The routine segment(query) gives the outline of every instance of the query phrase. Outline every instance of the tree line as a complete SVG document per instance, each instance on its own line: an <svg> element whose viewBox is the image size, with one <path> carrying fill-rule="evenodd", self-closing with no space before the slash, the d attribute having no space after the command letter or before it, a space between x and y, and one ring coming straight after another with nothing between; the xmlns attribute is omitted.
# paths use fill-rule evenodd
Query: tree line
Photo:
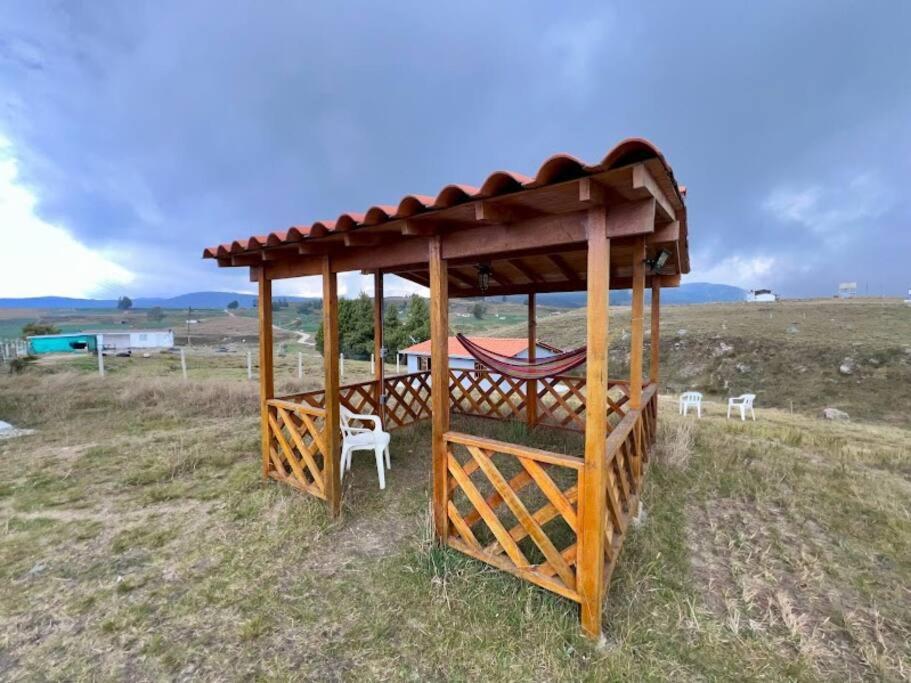
<svg viewBox="0 0 911 683"><path fill-rule="evenodd" d="M427 300L415 294L400 306L393 304L387 305L384 311L384 320L383 331L386 361L394 361L397 351L430 338L429 308ZM338 299L338 317L340 350L346 358L361 359L368 359L374 350L373 301L365 292L355 299ZM324 329L321 322L315 337L316 348L323 353Z"/></svg>

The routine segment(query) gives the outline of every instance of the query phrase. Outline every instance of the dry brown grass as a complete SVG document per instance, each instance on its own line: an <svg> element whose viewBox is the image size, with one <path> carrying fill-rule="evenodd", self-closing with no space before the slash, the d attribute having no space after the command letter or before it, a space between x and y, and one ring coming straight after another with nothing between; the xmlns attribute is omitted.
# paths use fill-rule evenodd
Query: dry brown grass
<svg viewBox="0 0 911 683"><path fill-rule="evenodd" d="M346 477L342 519L329 521L320 502L260 479L255 383L169 380L30 371L21 376L0 378L0 418L38 429L33 435L0 443L0 679L20 680L269 678L273 679L672 680L908 678L911 634L911 509L911 433L901 428L856 423L835 425L778 411L760 410L757 423L725 420L712 405L704 420L678 418L671 400L660 402L661 449L649 471L644 497L649 520L631 532L611 583L604 623L609 645L599 649L579 636L575 606L428 541L429 432L426 423L395 432L387 491L379 492L370 458L356 459L352 476ZM474 419L471 431L554 449L572 446L564 435Z"/></svg>

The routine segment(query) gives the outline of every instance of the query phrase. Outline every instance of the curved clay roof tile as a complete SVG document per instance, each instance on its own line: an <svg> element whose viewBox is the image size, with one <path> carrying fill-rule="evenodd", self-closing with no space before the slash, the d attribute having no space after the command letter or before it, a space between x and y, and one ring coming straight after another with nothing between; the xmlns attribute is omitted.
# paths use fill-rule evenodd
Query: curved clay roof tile
<svg viewBox="0 0 911 683"><path fill-rule="evenodd" d="M478 193L478 189L472 186L460 184L450 184L443 188L438 194L430 208L438 209L451 207L469 200Z"/></svg>
<svg viewBox="0 0 911 683"><path fill-rule="evenodd" d="M408 217L431 210L446 208L481 197L491 197L573 179L653 158L659 159L673 181L673 172L660 150L645 138L627 138L611 149L599 164L589 165L569 154L557 154L549 158L542 164L533 178L518 173L498 171L489 175L480 188L459 184L446 185L435 197L420 195L406 195L395 205L372 206L365 214L355 213L344 213L335 221L318 221L309 226L294 226L285 232L272 233L267 236L254 236L242 241L235 241L204 250L204 257L213 257L257 249L266 244L273 245L276 240L283 241L323 237L334 230L346 231L357 227L378 224L391 219ZM681 200L686 190L674 182Z"/></svg>
<svg viewBox="0 0 911 683"><path fill-rule="evenodd" d="M538 187L581 177L585 175L585 164L577 158L567 154L557 154L546 160L539 169L534 179L528 187Z"/></svg>
<svg viewBox="0 0 911 683"><path fill-rule="evenodd" d="M421 195L407 195L400 200L398 207L394 215L398 218L403 218L413 216L426 210L428 205L434 201L432 197Z"/></svg>
<svg viewBox="0 0 911 683"><path fill-rule="evenodd" d="M489 197L501 195L521 190L533 180L525 175L508 171L500 171L490 174L482 185L479 192L481 196Z"/></svg>

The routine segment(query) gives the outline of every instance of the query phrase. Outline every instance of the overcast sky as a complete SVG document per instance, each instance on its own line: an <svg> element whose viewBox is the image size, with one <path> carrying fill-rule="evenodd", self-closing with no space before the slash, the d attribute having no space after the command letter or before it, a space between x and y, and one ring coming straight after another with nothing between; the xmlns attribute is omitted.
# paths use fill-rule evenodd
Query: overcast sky
<svg viewBox="0 0 911 683"><path fill-rule="evenodd" d="M251 290L242 269L220 269L199 257L204 246L392 202L408 192L432 194L449 182L479 183L492 170L505 168L531 174L552 153L564 150L594 162L624 136L645 136L661 147L688 193L693 280L773 288L788 296L831 295L840 281L857 280L862 292L903 294L911 283L911 2L761 2L538 3L314 2L49 2L5 0L0 15L0 296L59 295L168 295L203 289ZM285 293L317 293L318 283L294 279L276 290ZM362 286L358 276L346 276L341 287L351 295Z"/></svg>

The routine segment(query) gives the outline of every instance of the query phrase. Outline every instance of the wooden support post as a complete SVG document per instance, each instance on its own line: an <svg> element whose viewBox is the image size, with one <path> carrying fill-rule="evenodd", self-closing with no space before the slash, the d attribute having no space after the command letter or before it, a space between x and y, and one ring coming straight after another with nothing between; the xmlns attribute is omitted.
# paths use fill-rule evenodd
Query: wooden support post
<svg viewBox="0 0 911 683"><path fill-rule="evenodd" d="M267 402L274 397L273 354L272 283L266 276L266 267L261 267L258 272L258 288L259 358L260 367L259 380L261 411L261 444L263 477L268 477L271 464L270 454L272 435L269 427Z"/></svg>
<svg viewBox="0 0 911 683"><path fill-rule="evenodd" d="M327 450L323 465L326 497L332 516L338 516L341 508L341 488L339 458L340 454L340 396L339 392L340 364L338 318L337 276L332 270L330 256L323 257L322 267L323 289L323 319L324 339L323 350L324 362L325 440Z"/></svg>
<svg viewBox="0 0 911 683"><path fill-rule="evenodd" d="M188 378L187 371L186 357L185 352L185 348L181 346L180 351L181 365L182 377L185 382Z"/></svg>
<svg viewBox="0 0 911 683"><path fill-rule="evenodd" d="M303 367L302 352L298 352L298 379L302 379L303 371Z"/></svg>
<svg viewBox="0 0 911 683"><path fill-rule="evenodd" d="M377 409L377 413L385 423L384 386L384 336L383 332L384 318L384 305L383 274L381 270L375 270L374 275L374 365L373 370L375 381L375 386Z"/></svg>
<svg viewBox="0 0 911 683"><path fill-rule="evenodd" d="M247 372L248 380L252 380L253 376L252 369L252 352L248 350L246 355L247 365Z"/></svg>
<svg viewBox="0 0 911 683"><path fill-rule="evenodd" d="M640 237L635 240L633 251L633 278L631 324L630 383L630 407L634 410L642 409L643 368L644 320L645 259L646 255L644 237Z"/></svg>
<svg viewBox="0 0 911 683"><path fill-rule="evenodd" d="M338 358L339 362L339 374L342 378L344 375L344 354L340 353Z"/></svg>
<svg viewBox="0 0 911 683"><path fill-rule="evenodd" d="M653 275L652 282L651 305L650 309L651 319L650 352L649 378L651 383L657 383L659 380L660 358L660 293L661 289L659 277Z"/></svg>
<svg viewBox="0 0 911 683"><path fill-rule="evenodd" d="M532 362L536 360L537 335L536 308L536 294L531 292L528 296L528 322L527 326L528 344L528 359ZM526 403L527 421L529 429L533 429L537 423L537 384L536 380L528 380L526 384Z"/></svg>
<svg viewBox="0 0 911 683"><path fill-rule="evenodd" d="M447 447L443 436L449 429L450 419L448 348L448 280L447 263L442 257L441 237L435 235L429 242L430 306L431 344L431 404L432 426L432 491L434 528L437 539L445 545L448 537L448 520Z"/></svg>
<svg viewBox="0 0 911 683"><path fill-rule="evenodd" d="M587 339L585 461L582 473L581 493L579 501L578 558L578 589L580 594L582 630L590 637L599 638L601 634L602 604L604 595L606 491L606 457L607 419L609 275L610 242L607 236L606 213L604 206L588 210L587 223L588 246L587 259Z"/></svg>

